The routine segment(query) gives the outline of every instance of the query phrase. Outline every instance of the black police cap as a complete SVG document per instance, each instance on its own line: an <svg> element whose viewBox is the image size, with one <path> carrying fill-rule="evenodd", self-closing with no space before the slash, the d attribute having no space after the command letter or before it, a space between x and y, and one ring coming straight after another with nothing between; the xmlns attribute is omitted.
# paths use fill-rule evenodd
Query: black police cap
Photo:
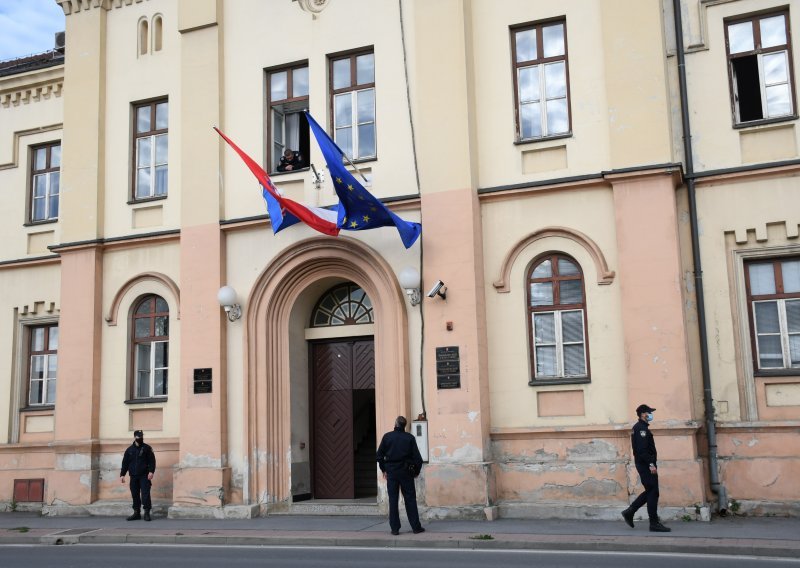
<svg viewBox="0 0 800 568"><path fill-rule="evenodd" d="M134 432L134 437L137 438L143 438L143 431L141 430L137 430L135 431Z"/></svg>
<svg viewBox="0 0 800 568"><path fill-rule="evenodd" d="M643 413L648 413L653 412L657 409L651 407L646 404L642 404L637 407L636 412L637 416Z"/></svg>

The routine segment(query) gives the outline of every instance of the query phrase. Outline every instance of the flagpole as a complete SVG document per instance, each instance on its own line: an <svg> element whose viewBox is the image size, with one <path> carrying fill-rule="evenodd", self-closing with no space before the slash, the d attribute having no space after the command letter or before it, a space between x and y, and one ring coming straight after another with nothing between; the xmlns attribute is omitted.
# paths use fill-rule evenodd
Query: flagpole
<svg viewBox="0 0 800 568"><path fill-rule="evenodd" d="M366 183L370 183L369 181L361 171L350 159L347 155L347 154L342 151L342 153L347 162L349 163L362 178Z"/></svg>
<svg viewBox="0 0 800 568"><path fill-rule="evenodd" d="M362 178L366 183L370 183L369 181L361 171L352 161L348 156L336 143L328 134L328 137L333 145L342 155L350 166L352 166L355 170ZM310 114L308 109L304 109L304 112L307 116L307 118L310 118Z"/></svg>

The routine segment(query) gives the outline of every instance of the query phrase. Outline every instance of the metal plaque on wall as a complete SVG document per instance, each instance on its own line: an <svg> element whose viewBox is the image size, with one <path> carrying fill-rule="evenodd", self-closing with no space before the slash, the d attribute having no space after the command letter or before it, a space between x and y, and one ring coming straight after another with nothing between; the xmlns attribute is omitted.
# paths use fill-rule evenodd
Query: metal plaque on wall
<svg viewBox="0 0 800 568"><path fill-rule="evenodd" d="M459 346L451 346L449 347L438 347L435 349L436 353L436 363L437 385L437 389L451 389L460 388L460 369Z"/></svg>
<svg viewBox="0 0 800 568"><path fill-rule="evenodd" d="M212 368L201 368L199 369L194 369L193 384L193 390L194 394L203 394L212 392Z"/></svg>

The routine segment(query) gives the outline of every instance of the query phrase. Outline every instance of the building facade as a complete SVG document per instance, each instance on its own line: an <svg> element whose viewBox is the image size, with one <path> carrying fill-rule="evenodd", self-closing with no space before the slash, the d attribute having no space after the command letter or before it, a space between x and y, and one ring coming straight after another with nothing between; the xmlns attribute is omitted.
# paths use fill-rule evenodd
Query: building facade
<svg viewBox="0 0 800 568"><path fill-rule="evenodd" d="M638 403L655 405L663 516L705 515L711 509L797 515L800 495L792 480L800 471L800 277L797 104L791 39L800 4L746 0L387 1L349 0L56 0L67 16L64 59L0 63L0 188L3 243L0 252L0 413L0 504L59 514L115 512L129 505L117 468L134 429L143 429L158 458L153 498L170 516L252 516L279 512L378 513L386 510L385 487L373 460L376 442L398 414L412 419L428 459L417 486L427 517L616 517L639 490L628 436ZM299 223L273 235L256 180L211 128L217 126L260 162L284 196L314 206L334 206L338 198L302 111L307 109L349 155L367 187L399 216L422 224L422 237L408 250L391 228L324 236ZM216 294L227 285L237 298L222 308ZM287 149L301 155L290 170L280 160Z"/></svg>

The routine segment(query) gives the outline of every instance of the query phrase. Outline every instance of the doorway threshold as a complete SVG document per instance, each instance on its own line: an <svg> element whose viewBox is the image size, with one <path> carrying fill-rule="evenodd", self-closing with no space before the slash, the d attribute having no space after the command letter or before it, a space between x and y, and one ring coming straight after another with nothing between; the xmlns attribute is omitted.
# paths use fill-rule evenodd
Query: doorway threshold
<svg viewBox="0 0 800 568"><path fill-rule="evenodd" d="M291 503L288 510L280 512L272 512L269 514L294 515L309 515L332 516L336 515L347 516L379 516L383 514L379 510L376 496L353 499L313 499Z"/></svg>

